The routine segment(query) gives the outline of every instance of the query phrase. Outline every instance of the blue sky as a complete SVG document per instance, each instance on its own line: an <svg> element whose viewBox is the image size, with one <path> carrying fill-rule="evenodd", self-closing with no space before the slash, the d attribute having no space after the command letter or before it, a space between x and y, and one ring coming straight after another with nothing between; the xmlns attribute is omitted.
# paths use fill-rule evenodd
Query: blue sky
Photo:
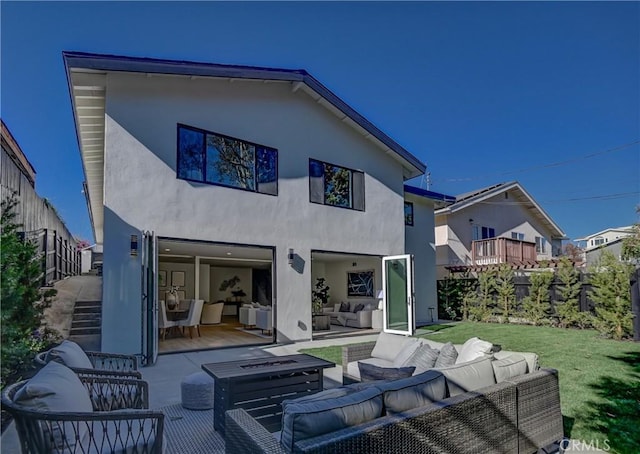
<svg viewBox="0 0 640 454"><path fill-rule="evenodd" d="M453 195L505 181L518 180L570 238L637 222L635 207L640 204L640 144L640 129L640 2L476 2L344 3L100 2L1 2L1 83L0 114L37 171L36 190L53 202L73 233L89 240L92 236L82 188L83 176L61 54L64 50L260 66L306 69L335 93L429 166L431 190Z"/></svg>

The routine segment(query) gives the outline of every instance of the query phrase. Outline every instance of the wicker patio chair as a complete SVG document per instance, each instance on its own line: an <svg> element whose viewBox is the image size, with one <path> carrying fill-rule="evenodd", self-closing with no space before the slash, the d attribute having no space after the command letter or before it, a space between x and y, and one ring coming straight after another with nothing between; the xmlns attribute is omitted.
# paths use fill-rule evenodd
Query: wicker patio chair
<svg viewBox="0 0 640 454"><path fill-rule="evenodd" d="M62 363L66 365L79 375L90 375L107 376L125 378L142 378L142 374L138 370L138 362L136 357L132 355L117 354L88 351L82 351L86 356L93 367L89 368L74 367L67 364L59 357L50 354L51 350L36 354L34 361L36 365L42 367L49 361L54 360ZM73 344L80 350L82 349L71 341L65 341L65 343Z"/></svg>
<svg viewBox="0 0 640 454"><path fill-rule="evenodd" d="M60 412L34 409L22 406L14 401L15 395L29 380L22 381L4 388L1 399L3 410L8 411L14 418L23 454L75 452L79 453L98 452L141 452L154 454L163 452L164 413L148 410L148 384L141 380L103 377L95 376L79 376L80 380L88 392L94 412Z"/></svg>

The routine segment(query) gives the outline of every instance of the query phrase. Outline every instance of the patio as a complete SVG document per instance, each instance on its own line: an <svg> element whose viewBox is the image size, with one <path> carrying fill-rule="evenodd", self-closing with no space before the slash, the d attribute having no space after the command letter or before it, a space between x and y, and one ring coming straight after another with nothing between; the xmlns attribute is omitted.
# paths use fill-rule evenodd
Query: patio
<svg viewBox="0 0 640 454"><path fill-rule="evenodd" d="M167 453L212 454L224 453L224 440L213 428L213 410L199 411L184 410L181 405L180 383L183 377L193 373L202 371L201 365L207 363L286 355L298 353L301 349L370 341L376 339L377 333L363 336L335 338L284 345L254 346L161 355L154 366L140 369L144 378L149 384L150 409L161 409L165 414L165 436ZM3 453L20 453L17 431L12 423L2 435L0 446ZM324 388L331 388L342 384L342 369L340 365L324 371Z"/></svg>

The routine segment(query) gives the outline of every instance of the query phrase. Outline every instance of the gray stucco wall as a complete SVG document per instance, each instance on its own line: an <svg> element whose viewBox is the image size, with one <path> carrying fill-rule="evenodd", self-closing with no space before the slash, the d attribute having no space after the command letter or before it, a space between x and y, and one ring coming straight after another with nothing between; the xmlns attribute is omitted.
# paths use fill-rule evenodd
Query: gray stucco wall
<svg viewBox="0 0 640 454"><path fill-rule="evenodd" d="M105 230L104 251L103 349L115 352L135 352L140 346L142 320L140 307L141 277L140 257L129 256L129 236L144 230L154 231L158 236L276 247L274 268L277 301L277 335L279 341L310 339L311 307L308 303L311 290L311 249L384 256L405 253L402 168L395 160L302 92L292 92L290 84L269 84L245 81L223 81L110 73L107 78L105 161ZM279 151L279 188L277 197L176 179L176 123L182 123L274 147ZM308 161L311 157L365 172L366 210L362 212L309 203ZM303 266L296 270L287 263L287 250L293 248Z"/></svg>
<svg viewBox="0 0 640 454"><path fill-rule="evenodd" d="M405 233L406 253L414 255L414 279L415 301L415 319L418 326L438 319L437 310L436 278L435 257L436 252L435 243L434 210L433 202L425 198L407 194L406 197L407 201L412 202L414 207L414 226L405 226Z"/></svg>

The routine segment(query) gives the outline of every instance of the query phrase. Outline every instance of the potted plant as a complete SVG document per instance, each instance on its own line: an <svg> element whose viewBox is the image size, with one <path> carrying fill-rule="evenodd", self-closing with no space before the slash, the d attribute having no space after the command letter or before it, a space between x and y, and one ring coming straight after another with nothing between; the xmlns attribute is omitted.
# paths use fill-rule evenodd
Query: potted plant
<svg viewBox="0 0 640 454"><path fill-rule="evenodd" d="M330 287L325 284L325 278L317 278L317 280L314 288L312 291L312 311L314 315L323 315L322 308L327 304L329 297L329 293Z"/></svg>

